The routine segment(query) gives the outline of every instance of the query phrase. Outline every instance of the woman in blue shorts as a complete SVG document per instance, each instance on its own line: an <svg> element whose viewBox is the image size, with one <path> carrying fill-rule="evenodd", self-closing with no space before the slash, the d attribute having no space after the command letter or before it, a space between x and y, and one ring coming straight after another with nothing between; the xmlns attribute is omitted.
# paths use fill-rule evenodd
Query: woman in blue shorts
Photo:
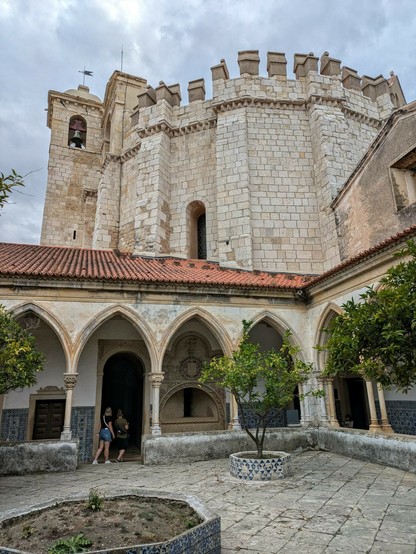
<svg viewBox="0 0 416 554"><path fill-rule="evenodd" d="M115 438L112 421L112 411L111 407L107 407L101 419L100 424L100 432L98 433L100 442L94 459L92 464L98 464L98 459L104 448L104 455L105 463L112 463L109 459L109 451L111 440Z"/></svg>

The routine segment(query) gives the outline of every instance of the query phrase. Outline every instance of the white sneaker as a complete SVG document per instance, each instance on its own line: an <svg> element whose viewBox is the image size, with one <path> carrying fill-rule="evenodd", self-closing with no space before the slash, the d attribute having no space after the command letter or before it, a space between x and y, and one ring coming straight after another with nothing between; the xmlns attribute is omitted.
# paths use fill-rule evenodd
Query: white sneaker
<svg viewBox="0 0 416 554"><path fill-rule="evenodd" d="M109 464L113 463L109 460L105 461L105 464Z"/></svg>
<svg viewBox="0 0 416 554"><path fill-rule="evenodd" d="M98 464L98 461L97 460L93 460L92 464L94 465Z"/></svg>

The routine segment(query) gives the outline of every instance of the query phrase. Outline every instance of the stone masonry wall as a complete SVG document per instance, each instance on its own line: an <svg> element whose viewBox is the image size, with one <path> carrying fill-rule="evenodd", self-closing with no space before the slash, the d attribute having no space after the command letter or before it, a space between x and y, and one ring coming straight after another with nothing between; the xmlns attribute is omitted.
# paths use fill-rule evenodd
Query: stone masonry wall
<svg viewBox="0 0 416 554"><path fill-rule="evenodd" d="M389 93L389 82L382 78L361 78L352 70L340 67L340 62L324 54L318 68L318 57L296 54L294 68L296 79L287 79L284 54L269 54L268 61L276 59L276 66L268 65L269 77L258 76L257 51L239 53L240 76L230 80L225 62L213 67L213 98L206 101L204 80L190 82L190 103L181 107L179 85L168 86L161 82L155 90L143 80L122 74L111 78L104 104L106 123L112 113L110 151L99 164L93 159L89 174L75 159L87 153L58 152L54 149L59 132L63 137L67 122L58 105L53 115L50 172L42 240L55 244L75 244L59 230L61 221L74 221L85 237L79 240L87 247L94 217L94 248L115 248L148 256L172 255L190 257L189 206L197 201L205 206L207 219L207 258L235 268L310 273L319 273L336 265L341 259L332 201L343 186L393 108ZM86 186L83 179L94 180L91 189L97 192L96 218L91 195L87 207L75 203ZM58 180L71 183L66 200L57 197ZM97 134L96 152L105 147L102 137ZM132 79L128 96L117 80L128 83ZM133 106L134 93L138 93L138 107ZM59 217L52 216L57 205Z"/></svg>
<svg viewBox="0 0 416 554"><path fill-rule="evenodd" d="M100 175L100 152L102 144L100 105L86 101L87 108L70 95L56 93L51 99L49 108L51 115L51 140L48 171L48 180L41 237L41 244L80 247L91 247L93 230L95 222L95 213L97 192ZM68 131L70 118L78 114L87 121L86 149L71 148L68 145Z"/></svg>
<svg viewBox="0 0 416 554"><path fill-rule="evenodd" d="M413 104L409 104L409 110L403 109L403 116L396 114L389 125L388 133L377 142L369 153L367 161L362 171L357 172L336 200L334 208L336 214L341 248L342 260L352 256L388 238L415 223L416 203L409 201L402 206L398 204L395 191L395 180L391 167L400 166L406 167L408 157L411 168L413 166L410 157L416 146L415 136L416 126L416 112Z"/></svg>

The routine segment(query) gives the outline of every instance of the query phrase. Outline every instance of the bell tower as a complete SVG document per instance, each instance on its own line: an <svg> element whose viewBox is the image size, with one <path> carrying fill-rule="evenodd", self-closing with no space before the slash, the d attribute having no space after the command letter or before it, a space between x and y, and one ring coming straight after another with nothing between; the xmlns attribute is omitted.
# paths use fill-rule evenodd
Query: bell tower
<svg viewBox="0 0 416 554"><path fill-rule="evenodd" d="M63 93L50 91L48 97L48 110L47 123L51 133L47 187L40 244L81 247L91 247L95 219L98 187L100 176L101 152L103 141L101 124L103 111L103 105L100 98L90 93L87 86L79 85L78 89L70 89Z"/></svg>

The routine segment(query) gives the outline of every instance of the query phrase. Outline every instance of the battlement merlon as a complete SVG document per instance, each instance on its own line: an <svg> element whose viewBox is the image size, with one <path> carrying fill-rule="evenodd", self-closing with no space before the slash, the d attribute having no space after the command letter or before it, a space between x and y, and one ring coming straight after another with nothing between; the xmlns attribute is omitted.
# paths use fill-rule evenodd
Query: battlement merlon
<svg viewBox="0 0 416 554"><path fill-rule="evenodd" d="M140 129L166 121L173 129L192 123L211 119L214 112L239 106L244 101L274 105L298 106L317 101L332 102L332 100L357 117L367 117L376 128L393 110L405 104L405 99L397 77L393 74L389 80L379 76L374 78L366 76L361 77L356 70L346 66L341 66L341 60L330 56L329 52L324 52L319 59L313 52L306 54L298 53L294 54L294 79L287 79L287 63L285 54L281 52L267 52L267 76L259 75L260 56L257 50L238 51L239 76L231 79L225 59L218 64L211 67L213 92L212 99L206 99L204 79L197 79L188 83L188 104L181 106L181 96L178 84L168 85L162 82L155 88L148 86L138 95L138 106L132 118L133 126L139 125Z"/></svg>

